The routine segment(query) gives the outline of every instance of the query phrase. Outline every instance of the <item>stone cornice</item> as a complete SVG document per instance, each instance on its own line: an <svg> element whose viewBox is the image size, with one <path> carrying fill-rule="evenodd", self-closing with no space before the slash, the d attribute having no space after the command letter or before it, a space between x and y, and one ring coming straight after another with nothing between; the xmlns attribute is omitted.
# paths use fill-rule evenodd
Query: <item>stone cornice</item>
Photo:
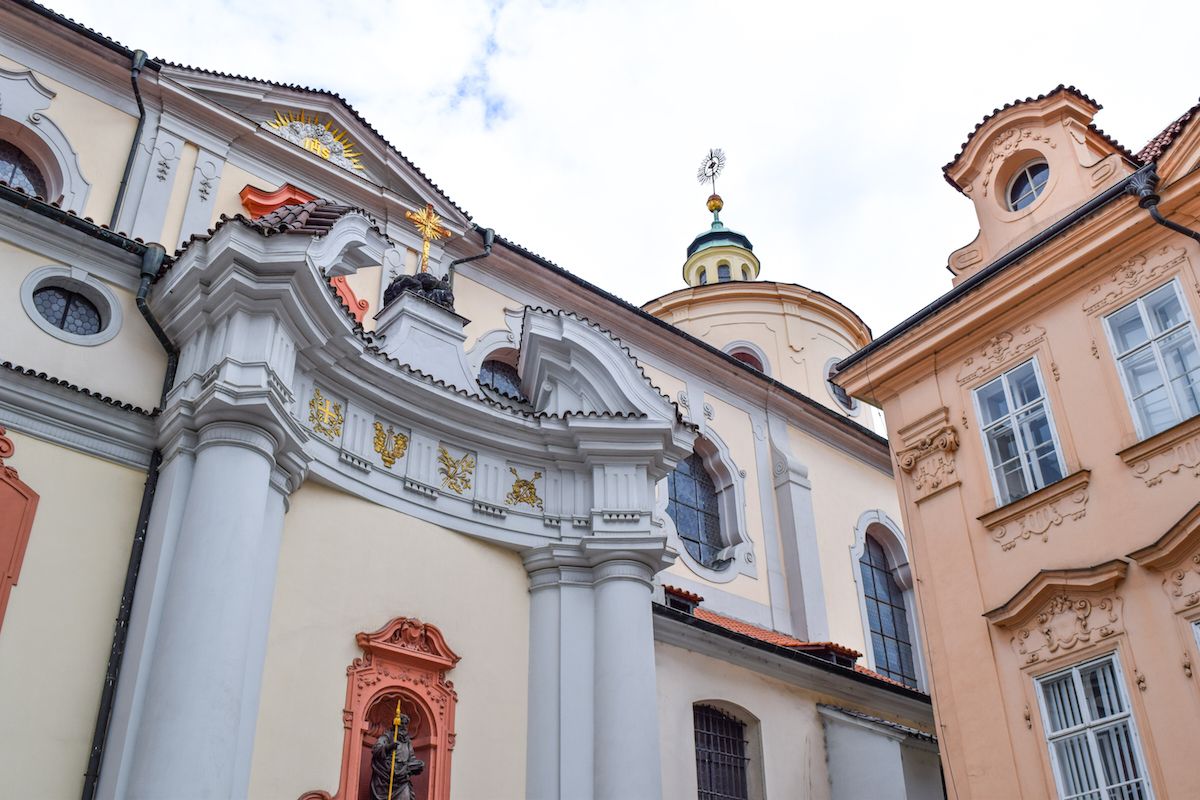
<svg viewBox="0 0 1200 800"><path fill-rule="evenodd" d="M1037 536L1047 541L1049 528L1060 525L1064 520L1081 518L1085 515L1090 477L1090 471L1085 468L1020 499L977 517L1004 551L1012 549L1018 541Z"/></svg>
<svg viewBox="0 0 1200 800"><path fill-rule="evenodd" d="M1101 593L1111 590L1124 579L1128 569L1128 563L1118 558L1092 567L1055 570L1042 570L1004 604L986 612L984 616L998 626L1008 628L1023 624L1044 605L1057 595L1065 593Z"/></svg>
<svg viewBox="0 0 1200 800"><path fill-rule="evenodd" d="M1116 454L1130 467L1134 475L1150 487L1160 484L1166 475L1188 471L1200 475L1200 416L1195 416L1120 451Z"/></svg>
<svg viewBox="0 0 1200 800"><path fill-rule="evenodd" d="M1159 571L1167 569L1200 549L1200 503L1197 503L1156 541L1129 554L1128 557L1144 568Z"/></svg>

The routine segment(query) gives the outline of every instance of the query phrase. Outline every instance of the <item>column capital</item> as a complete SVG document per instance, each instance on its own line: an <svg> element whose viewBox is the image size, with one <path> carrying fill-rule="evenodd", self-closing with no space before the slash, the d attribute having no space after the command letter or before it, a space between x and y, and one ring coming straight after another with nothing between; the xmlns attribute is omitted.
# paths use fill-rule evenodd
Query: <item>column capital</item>
<svg viewBox="0 0 1200 800"><path fill-rule="evenodd" d="M674 562L677 553L666 544L666 535L629 537L594 535L572 542L555 542L525 551L523 555L523 563L531 578L531 590L560 585L594 585L610 579L624 579L641 581L649 586L654 575Z"/></svg>

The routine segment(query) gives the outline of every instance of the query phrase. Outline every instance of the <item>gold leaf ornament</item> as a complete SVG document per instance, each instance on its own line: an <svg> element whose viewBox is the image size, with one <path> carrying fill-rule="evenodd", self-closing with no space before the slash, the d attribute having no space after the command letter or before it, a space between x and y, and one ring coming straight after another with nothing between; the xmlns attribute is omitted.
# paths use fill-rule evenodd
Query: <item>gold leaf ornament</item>
<svg viewBox="0 0 1200 800"><path fill-rule="evenodd" d="M542 477L541 471L535 471L531 479L521 478L520 474L516 468L510 466L510 471L515 478L511 490L506 496L506 502L510 505L525 504L538 510L544 510L543 500L537 495L536 481Z"/></svg>
<svg viewBox="0 0 1200 800"><path fill-rule="evenodd" d="M324 397L319 388L314 387L313 395L309 403L309 423L314 432L333 440L341 436L344 417L341 404L335 403Z"/></svg>
<svg viewBox="0 0 1200 800"><path fill-rule="evenodd" d="M386 431L381 423L377 421L374 424L374 449L386 467L391 469L396 461L404 457L408 444L408 438L405 434L397 432L389 423Z"/></svg>
<svg viewBox="0 0 1200 800"><path fill-rule="evenodd" d="M476 463L474 456L468 453L458 459L453 458L445 447L439 445L439 472L442 477L442 488L448 488L460 495L466 490L471 488L471 479Z"/></svg>

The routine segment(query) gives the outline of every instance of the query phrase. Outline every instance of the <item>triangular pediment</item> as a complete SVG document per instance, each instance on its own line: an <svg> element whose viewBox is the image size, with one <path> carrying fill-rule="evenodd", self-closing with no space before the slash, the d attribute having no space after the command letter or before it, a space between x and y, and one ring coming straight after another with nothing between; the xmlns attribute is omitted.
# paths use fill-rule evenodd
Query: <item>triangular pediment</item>
<svg viewBox="0 0 1200 800"><path fill-rule="evenodd" d="M300 151L303 159L312 159L313 167L328 166L386 188L417 208L429 203L449 227L464 230L470 227L470 216L340 96L330 91L285 85L257 79L226 75L187 67L164 68L164 75L222 108L258 125L261 129ZM288 173L287 165L274 164L275 169ZM320 187L304 186L310 192Z"/></svg>

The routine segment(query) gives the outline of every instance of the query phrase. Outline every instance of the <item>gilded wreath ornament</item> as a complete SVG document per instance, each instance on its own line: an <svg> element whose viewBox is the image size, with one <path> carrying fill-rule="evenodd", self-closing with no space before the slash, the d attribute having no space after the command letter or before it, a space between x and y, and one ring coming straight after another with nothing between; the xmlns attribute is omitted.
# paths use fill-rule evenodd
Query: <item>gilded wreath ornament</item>
<svg viewBox="0 0 1200 800"><path fill-rule="evenodd" d="M516 505L525 504L537 510L544 510L543 500L537 495L536 481L542 477L542 472L534 471L531 479L523 479L516 468L509 466L510 471L515 478L511 490L506 496L506 502L510 505Z"/></svg>
<svg viewBox="0 0 1200 800"><path fill-rule="evenodd" d="M314 432L333 440L341 436L344 417L341 404L335 403L324 397L319 388L314 387L313 395L309 403L309 423Z"/></svg>
<svg viewBox="0 0 1200 800"><path fill-rule="evenodd" d="M476 463L474 456L468 453L458 459L453 458L445 447L439 445L439 472L442 477L442 487L450 489L460 496L466 490L471 488L471 479Z"/></svg>
<svg viewBox="0 0 1200 800"><path fill-rule="evenodd" d="M381 423L377 421L374 424L374 451L379 455L381 460L387 468L391 469L396 461L404 457L408 444L408 438L405 434L398 432L389 424L386 431Z"/></svg>

